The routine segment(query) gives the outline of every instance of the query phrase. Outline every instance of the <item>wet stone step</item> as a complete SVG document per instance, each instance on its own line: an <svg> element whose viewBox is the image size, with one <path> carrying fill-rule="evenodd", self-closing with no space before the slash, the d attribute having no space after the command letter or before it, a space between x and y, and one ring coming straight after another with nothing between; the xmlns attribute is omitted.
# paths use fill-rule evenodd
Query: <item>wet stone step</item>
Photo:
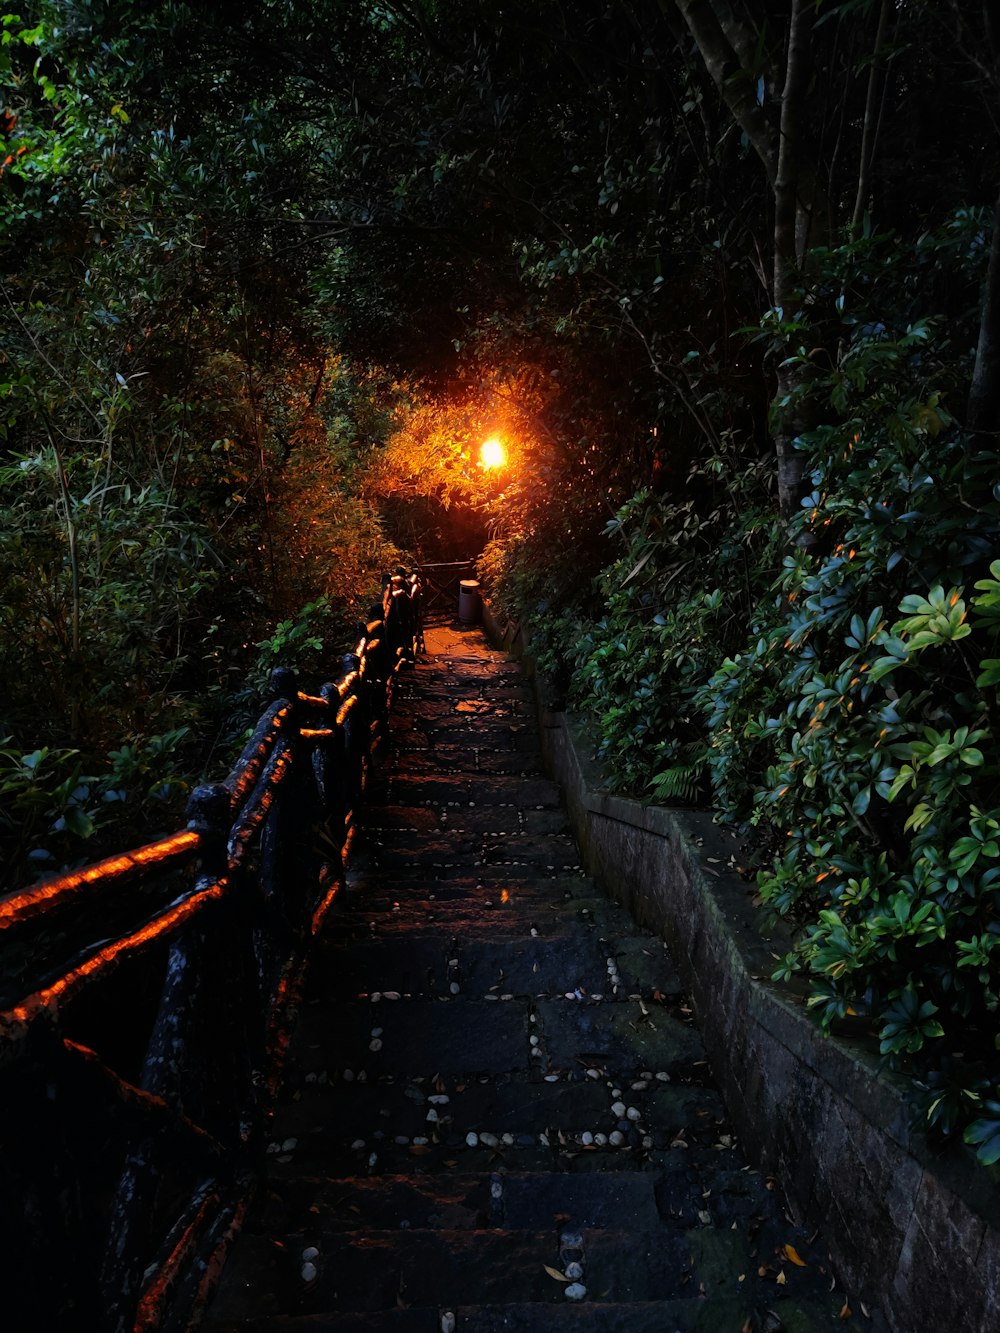
<svg viewBox="0 0 1000 1333"><path fill-rule="evenodd" d="M375 1017L372 1005L363 1003L307 1006L302 1009L292 1047L293 1057L304 1071L328 1067L327 1050L335 1050L343 1067L366 1067L372 1075L388 1070L396 1074L459 1073L467 1075L527 1071L530 1064L528 1006L525 1001L494 1003L466 1000L463 1004L416 999L404 1003L380 1006ZM373 1026L383 1029L378 1038L372 1035Z"/></svg>
<svg viewBox="0 0 1000 1333"><path fill-rule="evenodd" d="M637 1069L650 1069L670 1072L704 1058L704 1046L697 1031L672 1017L663 1007L636 1002L617 1004L596 1003L571 1005L540 999L535 1007L549 1068L570 1068L584 1059L600 1062L600 1067L614 1074L627 1074Z"/></svg>
<svg viewBox="0 0 1000 1333"><path fill-rule="evenodd" d="M558 1229L550 1228L541 1232L498 1230L367 1230L362 1234L312 1231L286 1238L282 1244L248 1234L239 1253L233 1255L230 1291L265 1281L260 1313L393 1309L401 1301L410 1306L505 1301L563 1303L563 1287L545 1269L562 1267ZM593 1231L583 1233L587 1286L597 1300L656 1300L682 1295L689 1285L697 1293L699 1278L687 1236ZM303 1251L316 1249L307 1281L302 1277ZM222 1318L235 1310L223 1302L215 1313Z"/></svg>
<svg viewBox="0 0 1000 1333"><path fill-rule="evenodd" d="M345 1084L342 1077L334 1086L307 1086L299 1100L283 1104L277 1112L274 1133L279 1140L292 1135L301 1140L310 1133L351 1140L371 1135L373 1129L382 1129L388 1136L432 1136L438 1142L467 1146L469 1133L501 1140L506 1132L517 1138L528 1134L535 1143L542 1132L554 1140L560 1133L577 1144L585 1131L612 1133L624 1118L613 1113L608 1089L589 1079L578 1083L517 1079L499 1085L494 1081L487 1085L440 1079L424 1088L396 1084L392 1088L368 1082L359 1086L355 1080ZM672 1089L671 1124L696 1124L697 1111L708 1108L719 1117L723 1113L711 1094L700 1094L697 1089Z"/></svg>
<svg viewBox="0 0 1000 1333"><path fill-rule="evenodd" d="M450 993L451 982L459 983L463 995L478 998L508 994L518 998L587 998L600 994L610 996L605 944L595 934L530 936L526 925L502 942L457 940L445 923L427 923L408 938L372 938L367 918L361 913L351 926L342 920L339 931L320 946L311 967L311 993L322 999L354 999L390 993L390 1003L399 998L428 998ZM649 996L658 988L661 994L672 994L679 981L665 956L657 968L652 964L641 993ZM619 961L625 991L639 990L638 982L624 972L624 965ZM358 932L348 946L347 930Z"/></svg>
<svg viewBox="0 0 1000 1333"><path fill-rule="evenodd" d="M486 774L476 777L439 773L435 775L390 776L389 787L394 803L405 805L438 804L442 801L485 803L491 807L498 805L513 805L523 808L559 808L562 803L558 784L543 778L524 780L516 776Z"/></svg>
<svg viewBox="0 0 1000 1333"><path fill-rule="evenodd" d="M410 777L427 774L469 775L484 774L507 776L541 777L544 770L539 751L496 752L472 749L466 746L434 746L409 747L405 754L397 755L397 773Z"/></svg>
<svg viewBox="0 0 1000 1333"><path fill-rule="evenodd" d="M435 1177L406 1175L331 1180L311 1177L272 1183L254 1220L254 1230L283 1235L289 1232L323 1234L337 1230L472 1229L501 1225L507 1229L540 1231L565 1228L567 1216L575 1227L620 1228L624 1220L639 1230L653 1231L665 1220L679 1231L698 1225L696 1214L691 1221L659 1217L656 1176L624 1170L607 1174L529 1173L492 1172L478 1175L451 1173Z"/></svg>

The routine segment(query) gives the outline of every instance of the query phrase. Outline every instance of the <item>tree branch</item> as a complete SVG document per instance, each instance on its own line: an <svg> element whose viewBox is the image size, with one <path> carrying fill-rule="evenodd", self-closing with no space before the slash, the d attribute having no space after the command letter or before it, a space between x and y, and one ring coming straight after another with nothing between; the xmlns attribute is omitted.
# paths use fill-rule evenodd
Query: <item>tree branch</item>
<svg viewBox="0 0 1000 1333"><path fill-rule="evenodd" d="M730 42L710 0L674 0L698 47L709 73L734 117L764 166L770 185L775 186L778 168L778 141L774 129L757 100L752 74L742 63Z"/></svg>

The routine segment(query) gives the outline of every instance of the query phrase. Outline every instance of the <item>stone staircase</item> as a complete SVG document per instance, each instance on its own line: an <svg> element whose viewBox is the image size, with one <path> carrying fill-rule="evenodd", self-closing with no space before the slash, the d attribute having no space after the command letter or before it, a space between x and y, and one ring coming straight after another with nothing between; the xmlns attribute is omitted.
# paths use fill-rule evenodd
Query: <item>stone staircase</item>
<svg viewBox="0 0 1000 1333"><path fill-rule="evenodd" d="M293 1043L290 1074L273 1130L266 1181L233 1250L204 1326L211 1333L325 1329L332 1333L540 1333L572 1327L578 1333L787 1333L884 1327L838 1288L821 1241L786 1217L779 1185L748 1167L729 1127L675 970L662 942L640 930L581 873L557 788L541 775L531 694L516 665L488 649L477 630L429 629L427 658L400 682L393 723L393 753L369 791L366 847L316 952Z"/></svg>

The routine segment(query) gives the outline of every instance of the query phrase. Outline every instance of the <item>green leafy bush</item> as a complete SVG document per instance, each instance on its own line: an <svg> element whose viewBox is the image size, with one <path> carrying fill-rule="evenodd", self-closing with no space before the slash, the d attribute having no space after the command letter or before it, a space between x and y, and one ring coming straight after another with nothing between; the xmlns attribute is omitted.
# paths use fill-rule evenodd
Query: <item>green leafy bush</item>
<svg viewBox="0 0 1000 1333"><path fill-rule="evenodd" d="M810 432L800 443L813 454L812 489L793 528L800 546L786 557L771 596L759 607L746 645L722 662L701 693L711 734L710 766L726 814L753 825L774 859L759 877L761 898L796 928L795 944L775 975L807 974L810 1005L825 1028L858 1015L873 1025L885 1063L914 1073L924 1089L922 1103L929 1124L952 1133L990 1093L996 1073L1000 929L999 768L991 758L997 723L998 561L981 579L1000 534L1000 508L993 490L996 457L970 455L936 393L921 381L932 340L923 324L891 338L885 329L858 335L843 350L832 373L818 380L844 418ZM992 1133L979 1121L969 1130L984 1162L997 1150Z"/></svg>

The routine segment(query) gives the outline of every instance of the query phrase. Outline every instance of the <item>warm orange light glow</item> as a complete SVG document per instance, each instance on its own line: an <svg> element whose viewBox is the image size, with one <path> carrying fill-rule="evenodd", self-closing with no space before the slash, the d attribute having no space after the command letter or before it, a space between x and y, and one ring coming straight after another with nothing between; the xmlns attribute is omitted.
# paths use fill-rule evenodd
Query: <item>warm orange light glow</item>
<svg viewBox="0 0 1000 1333"><path fill-rule="evenodd" d="M485 469L491 469L501 467L507 462L507 453L502 441L497 437L491 437L482 444L480 452L480 464Z"/></svg>

